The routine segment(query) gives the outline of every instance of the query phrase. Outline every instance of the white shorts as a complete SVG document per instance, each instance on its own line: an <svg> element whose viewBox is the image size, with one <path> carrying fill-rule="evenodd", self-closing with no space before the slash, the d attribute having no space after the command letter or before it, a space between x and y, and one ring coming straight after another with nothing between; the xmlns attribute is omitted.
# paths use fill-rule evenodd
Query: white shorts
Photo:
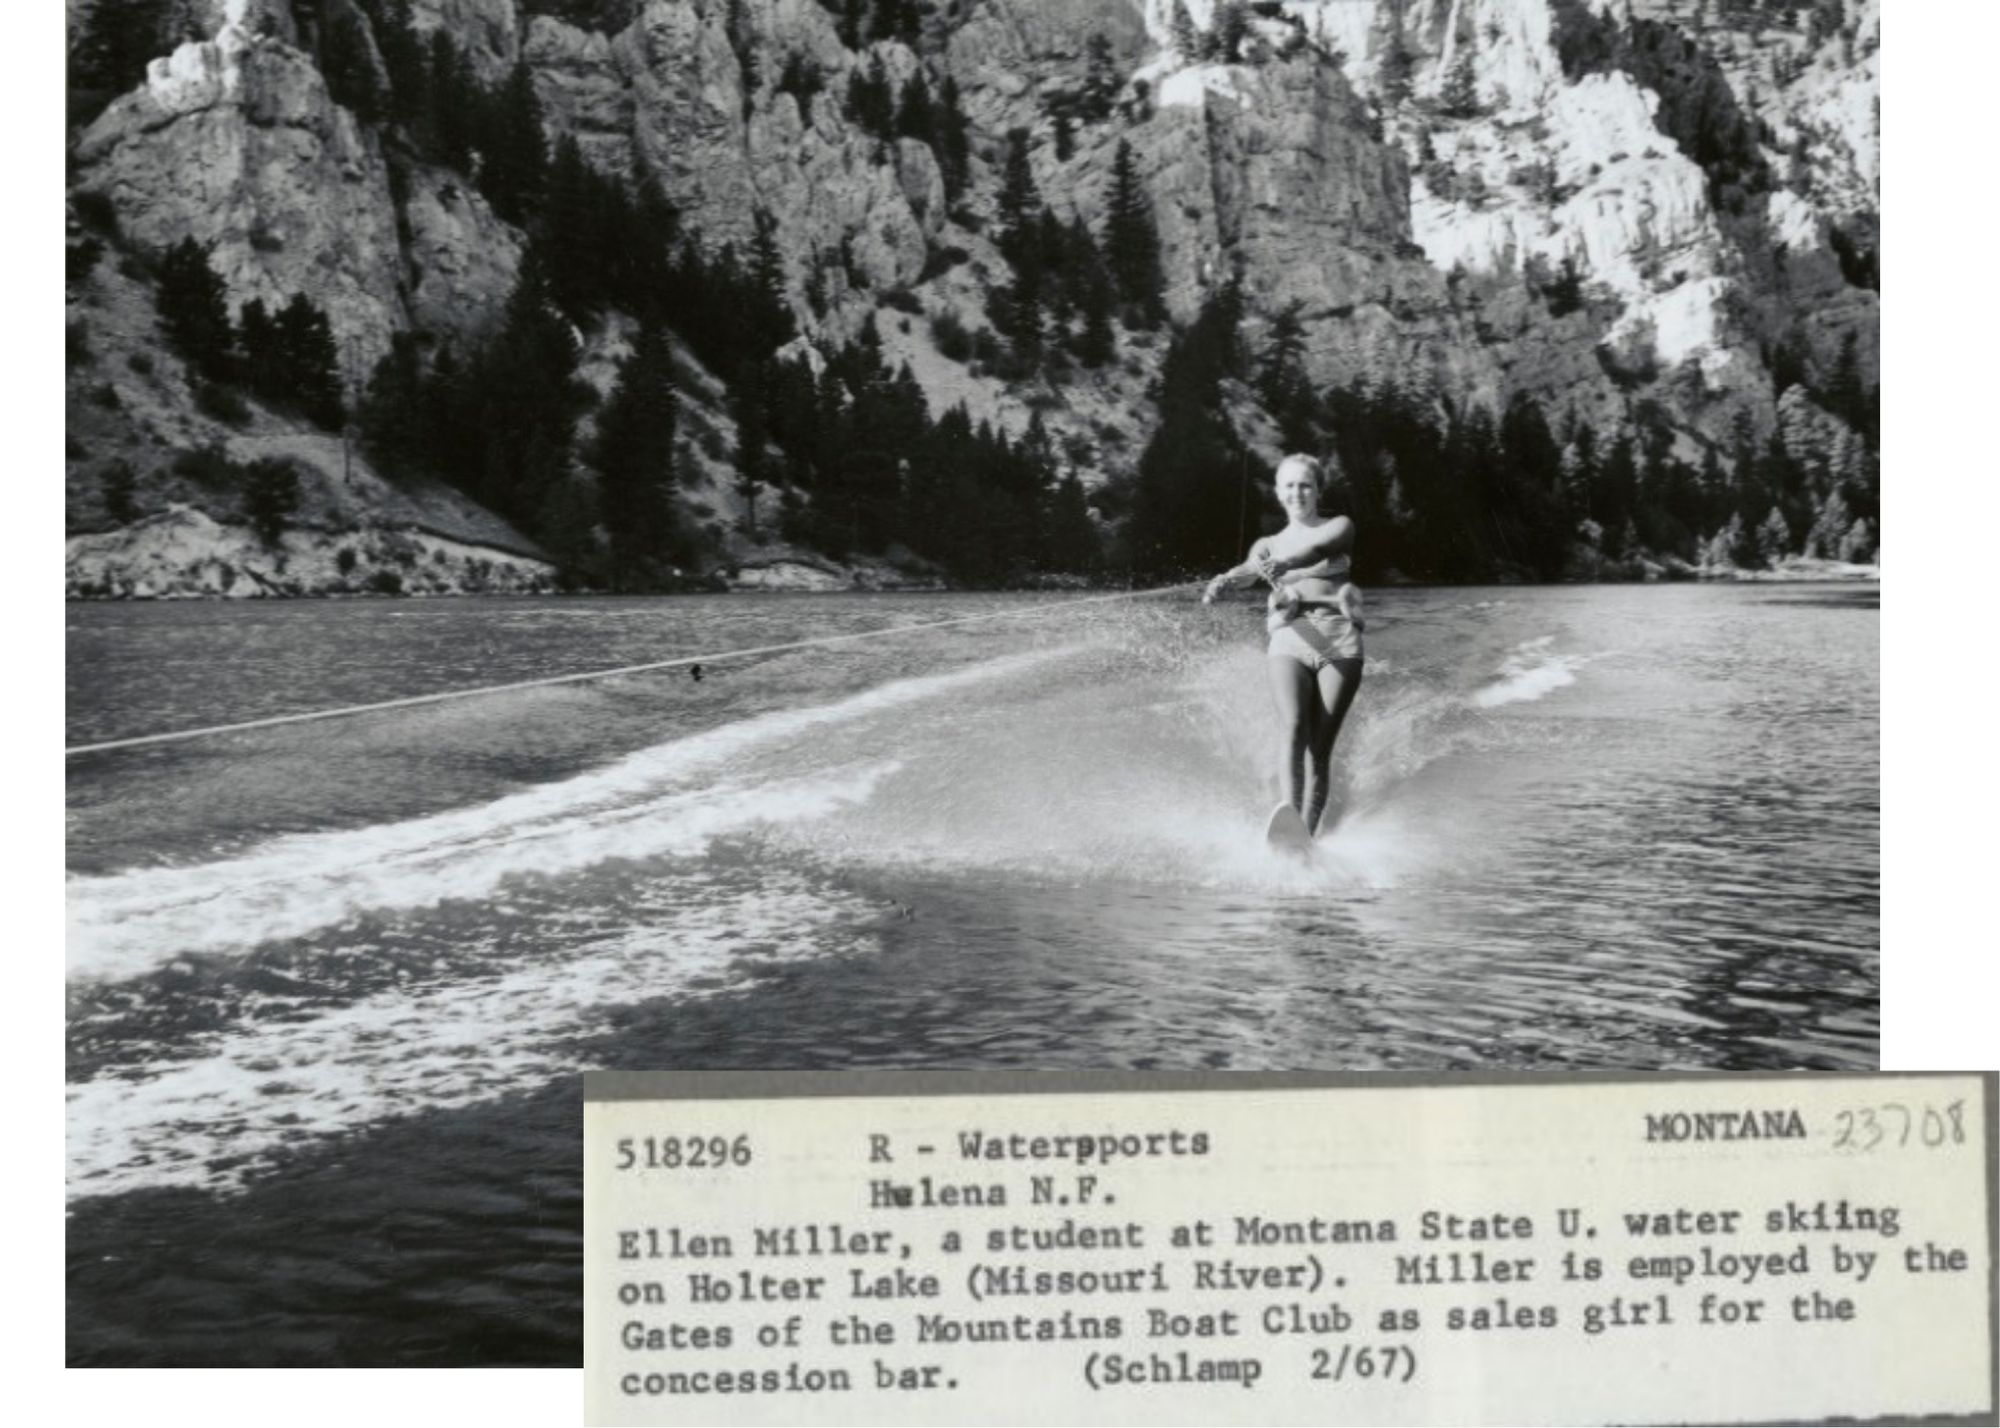
<svg viewBox="0 0 2000 1428"><path fill-rule="evenodd" d="M1295 659L1313 671L1345 661L1363 659L1361 632L1338 609L1314 604L1287 620L1273 615L1268 648L1269 654Z"/></svg>

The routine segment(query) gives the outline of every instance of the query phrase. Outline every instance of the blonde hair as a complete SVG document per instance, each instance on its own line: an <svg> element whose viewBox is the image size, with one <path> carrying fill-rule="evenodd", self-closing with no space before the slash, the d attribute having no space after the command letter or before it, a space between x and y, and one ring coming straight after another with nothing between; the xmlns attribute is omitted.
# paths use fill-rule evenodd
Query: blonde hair
<svg viewBox="0 0 2000 1428"><path fill-rule="evenodd" d="M1291 453L1282 458L1274 472L1274 483L1287 467L1298 466L1304 468L1311 478L1316 490L1323 491L1325 486L1325 472L1321 462L1316 458L1306 453Z"/></svg>

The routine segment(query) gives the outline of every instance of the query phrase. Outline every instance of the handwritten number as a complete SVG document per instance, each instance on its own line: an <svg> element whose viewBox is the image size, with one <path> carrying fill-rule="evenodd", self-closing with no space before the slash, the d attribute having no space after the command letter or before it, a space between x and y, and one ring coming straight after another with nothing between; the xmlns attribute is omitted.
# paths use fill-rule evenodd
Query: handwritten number
<svg viewBox="0 0 2000 1428"><path fill-rule="evenodd" d="M1888 1142L1899 1148L1909 1148L1913 1140L1927 1148L1938 1148L1948 1144L1963 1145L1966 1141L1963 1099L1941 1107L1927 1104L1915 1109L1906 1103L1884 1103L1874 1107L1859 1107L1835 1113L1832 1150L1867 1154Z"/></svg>

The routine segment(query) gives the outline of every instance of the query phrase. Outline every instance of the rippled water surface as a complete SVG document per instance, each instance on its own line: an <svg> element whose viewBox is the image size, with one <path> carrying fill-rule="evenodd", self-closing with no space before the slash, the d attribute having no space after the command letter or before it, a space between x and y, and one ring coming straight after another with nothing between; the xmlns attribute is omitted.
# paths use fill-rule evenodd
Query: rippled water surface
<svg viewBox="0 0 2000 1428"><path fill-rule="evenodd" d="M1385 591L1371 603L1370 666L1337 757L1339 823L1304 866L1261 847L1272 726L1255 611L1167 597L1066 606L1062 596L740 596L678 599L71 606L69 732L71 744L869 629L880 638L641 675L72 758L69 769L69 1349L74 1362L571 1363L580 1355L577 1071L586 1067L1737 1068L1874 1066L1878 1033L1878 619L1873 588L1686 587Z"/></svg>

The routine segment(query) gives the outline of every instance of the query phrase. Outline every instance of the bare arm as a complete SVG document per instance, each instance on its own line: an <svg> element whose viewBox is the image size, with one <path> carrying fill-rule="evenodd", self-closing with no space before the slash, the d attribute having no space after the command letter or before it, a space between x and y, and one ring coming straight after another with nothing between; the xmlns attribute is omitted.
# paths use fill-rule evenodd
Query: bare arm
<svg viewBox="0 0 2000 1428"><path fill-rule="evenodd" d="M1204 603L1212 603L1222 589L1253 585L1260 579L1274 581L1279 569L1270 552L1268 539L1260 539L1252 547L1245 561L1215 577L1205 589L1202 598Z"/></svg>
<svg viewBox="0 0 2000 1428"><path fill-rule="evenodd" d="M1324 559L1350 551L1354 542L1355 528L1351 519L1341 515L1314 529L1310 542L1298 552L1286 557L1272 557L1271 564L1277 574L1315 564Z"/></svg>

